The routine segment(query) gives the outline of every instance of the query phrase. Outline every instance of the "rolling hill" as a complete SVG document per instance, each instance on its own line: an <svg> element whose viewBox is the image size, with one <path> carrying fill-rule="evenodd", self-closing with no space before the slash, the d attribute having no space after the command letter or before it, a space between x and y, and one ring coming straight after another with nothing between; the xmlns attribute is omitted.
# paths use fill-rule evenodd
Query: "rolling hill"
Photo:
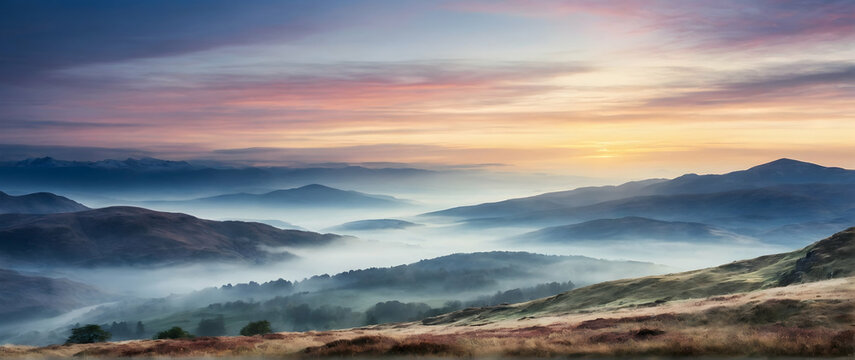
<svg viewBox="0 0 855 360"><path fill-rule="evenodd" d="M665 179L652 179L641 181L631 182L616 186L585 187L572 190L547 193L530 197L512 199L496 202L459 207L423 214L427 216L433 216L467 218L488 218L518 215L530 212L542 211L595 204L601 202L636 196L649 193L645 190L649 185L665 181Z"/></svg>
<svg viewBox="0 0 855 360"><path fill-rule="evenodd" d="M43 266L59 265L78 266L135 265L151 265L214 261L257 263L293 256L287 252L273 253L261 249L288 246L315 246L328 244L341 238L337 235L291 230L281 230L264 224L233 221L215 221L199 219L185 214L159 212L141 208L127 207L111 207L72 213L37 215L10 214L0 215L0 258L10 262L36 264Z"/></svg>
<svg viewBox="0 0 855 360"><path fill-rule="evenodd" d="M368 220L362 220L345 223L329 229L335 231L363 231L386 230L400 230L422 225L407 221L395 219L370 219Z"/></svg>
<svg viewBox="0 0 855 360"><path fill-rule="evenodd" d="M644 262L602 260L579 256L557 256L518 252L490 252L454 254L399 266L353 270L331 275L323 274L294 282L281 279L262 283L250 282L209 288L186 294L153 299L132 299L88 312L81 322L100 323L144 321L147 329L154 330L178 325L188 329L194 328L201 320L223 315L229 334L236 334L246 322L264 318L280 330L321 330L369 325L381 321L399 321L416 320L469 306L480 306L529 300L559 293L580 284L586 284L638 274L655 274L669 271L667 267ZM31 337L28 344L46 344L57 339ZM6 339L0 336L0 343Z"/></svg>
<svg viewBox="0 0 855 360"><path fill-rule="evenodd" d="M802 283L855 276L855 226L794 252L770 255L748 260L739 261L716 267L680 273L610 281L572 290L552 297L500 308L471 309L424 320L425 324L458 323L475 324L505 319L550 314L655 305L677 300L706 297L753 291Z"/></svg>
<svg viewBox="0 0 855 360"><path fill-rule="evenodd" d="M0 214L9 213L32 214L40 214L61 213L88 210L89 208L81 204L67 198L53 194L43 192L17 196L9 195L0 191Z"/></svg>
<svg viewBox="0 0 855 360"><path fill-rule="evenodd" d="M460 223L472 227L500 227L513 226L540 227L559 226L594 220L628 217L644 217L673 222L698 222L725 229L742 235L753 236L790 224L803 224L807 228L825 229L825 223L855 220L855 212L852 207L855 202L855 186L832 184L807 184L803 185L787 185L713 193L639 196L603 202L591 205L532 212L502 217L465 219ZM789 238L781 238L781 242L794 241ZM767 237L771 241L776 241L771 237Z"/></svg>
<svg viewBox="0 0 855 360"><path fill-rule="evenodd" d="M59 279L37 276L24 275L12 270L0 269L0 298L0 323L7 324L19 321L55 316L68 311L82 307L116 299L116 296L107 294L91 286L66 279Z"/></svg>
<svg viewBox="0 0 855 360"><path fill-rule="evenodd" d="M576 224L550 227L513 237L509 241L520 242L527 242L531 241L551 243L569 243L590 241L602 242L645 239L667 241L716 242L750 241L750 239L706 224L689 222L672 222L632 216L614 219L599 219Z"/></svg>
<svg viewBox="0 0 855 360"><path fill-rule="evenodd" d="M367 194L355 191L349 191L337 189L317 184L312 184L297 188L278 190L261 194L250 194L246 193L228 194L185 201L149 202L153 204L167 204L176 205L180 204L228 207L252 207L281 208L298 207L302 208L321 207L372 208L406 206L407 202L390 196Z"/></svg>

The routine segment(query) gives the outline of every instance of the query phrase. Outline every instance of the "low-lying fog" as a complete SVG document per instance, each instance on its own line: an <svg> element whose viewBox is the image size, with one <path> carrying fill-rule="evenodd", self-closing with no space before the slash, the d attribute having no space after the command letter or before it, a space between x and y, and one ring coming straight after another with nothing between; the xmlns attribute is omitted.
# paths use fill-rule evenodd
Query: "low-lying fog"
<svg viewBox="0 0 855 360"><path fill-rule="evenodd" d="M0 337L0 341L39 344L60 341L69 325L75 322L145 321L153 327L169 327L168 313L151 312L145 315L133 313L135 308L147 309L144 299L160 298L224 285L254 282L259 283L281 279L297 282L321 274L332 275L350 270L401 265L452 254L492 251L519 251L551 255L580 255L598 259L643 261L664 265L664 267L646 267L643 274L625 263L598 267L594 270L544 267L523 277L506 279L474 292L457 291L443 292L434 298L426 293L368 288L359 294L336 293L349 298L331 299L329 306L344 306L359 316L375 303L392 300L426 303L439 311L447 300L469 300L503 291L557 282L572 281L577 287L614 279L707 267L768 254L792 250L786 247L755 242L701 243L639 239L601 243L592 241L570 244L508 241L513 237L539 228L502 228L480 229L462 226L451 219L419 216L427 212L492 200L497 201L513 196L537 194L536 190L523 194L498 193L470 188L471 196L458 193L456 197L440 196L412 191L406 193L374 192L412 201L408 206L375 209L336 207L317 208L265 209L242 207L214 207L182 203L145 206L154 210L182 212L202 218L217 220L235 219L264 222L282 228L295 228L325 233L329 232L351 236L327 246L310 248L287 248L263 249L272 252L286 251L296 255L295 259L263 265L203 264L162 267L74 268L39 270L42 275L67 278L93 285L110 293L122 295L136 304L85 308L54 318L16 325L26 336ZM414 223L401 228L341 227L344 223L372 219L395 219ZM169 305L169 311L191 311L215 302L237 300L220 298L215 301L192 296L187 304ZM85 203L96 206L141 204L110 199ZM277 326L290 326L292 330L306 329L316 325L296 325L281 319ZM365 320L348 320L331 326L360 326ZM291 309L287 295L278 309ZM373 189L355 189L368 192ZM46 335L45 330L55 331Z"/></svg>
<svg viewBox="0 0 855 360"><path fill-rule="evenodd" d="M233 213L226 210L218 210L210 218L224 219L233 218L250 219L254 216L268 220L278 220L294 224L311 231L332 232L331 228L344 222L363 219L394 218L413 222L419 225L404 229L380 230L334 231L340 234L353 236L328 246L313 248L294 248L264 249L271 252L286 251L298 255L297 259L263 265L212 264L149 268L110 268L59 270L52 275L61 275L100 287L111 292L142 297L156 297L230 283L261 282L282 279L296 281L316 275L327 274L331 275L349 270L400 265L451 254L490 251L521 251L552 255L580 255L599 259L644 261L665 265L676 271L707 267L768 254L793 250L784 246L752 242L723 244L664 241L645 239L614 241L606 243L586 242L572 244L507 242L506 238L533 230L532 228L471 229L451 223L428 223L429 219L408 214L392 214L388 212L334 212L309 211L284 217L268 214ZM587 274L587 279L565 279L580 283L589 283L614 279L613 273ZM184 209L185 212L204 217L205 213L212 215L213 210Z"/></svg>
<svg viewBox="0 0 855 360"><path fill-rule="evenodd" d="M666 265L676 270L700 268L792 249L781 246L755 243L729 243L725 244L681 242L660 242L642 239L601 244L594 242L569 244L503 241L509 238L538 228L471 229L454 223L454 219L418 216L425 213L453 207L539 194L547 191L566 190L604 180L581 178L489 177L471 175L405 184L355 183L349 188L346 180L334 184L342 189L396 197L409 202L407 206L384 208L350 208L345 206L274 208L211 206L185 202L169 203L151 203L94 197L83 194L70 194L88 205L94 207L121 205L143 206L154 210L187 213L204 219L255 221L267 223L280 228L352 235L358 238L325 247L312 249L284 249L299 256L296 260L260 266L214 265L196 265L150 269L128 268L60 270L50 275L60 275L92 284L114 292L136 296L161 296L230 283L262 282L281 278L294 281L320 274L333 274L354 269L400 265L453 253L504 250L560 255L579 255L604 259L646 261ZM405 229L345 230L336 227L342 224L367 219L403 219L417 225ZM277 189L255 189L254 194ZM153 192L149 199L162 199ZM605 274L597 279L613 278ZM134 194L134 199L141 199L139 194Z"/></svg>

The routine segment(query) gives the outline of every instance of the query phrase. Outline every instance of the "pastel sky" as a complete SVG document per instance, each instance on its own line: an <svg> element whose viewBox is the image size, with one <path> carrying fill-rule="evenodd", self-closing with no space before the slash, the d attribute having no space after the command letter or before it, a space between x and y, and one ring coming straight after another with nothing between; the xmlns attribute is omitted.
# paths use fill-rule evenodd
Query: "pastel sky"
<svg viewBox="0 0 855 360"><path fill-rule="evenodd" d="M716 0L426 1L109 0L93 1L3 0L0 4L0 144L138 149L164 158L203 158L271 163L306 162L391 162L430 166L484 165L508 170L638 177L731 170L784 157L855 169L855 1Z"/></svg>

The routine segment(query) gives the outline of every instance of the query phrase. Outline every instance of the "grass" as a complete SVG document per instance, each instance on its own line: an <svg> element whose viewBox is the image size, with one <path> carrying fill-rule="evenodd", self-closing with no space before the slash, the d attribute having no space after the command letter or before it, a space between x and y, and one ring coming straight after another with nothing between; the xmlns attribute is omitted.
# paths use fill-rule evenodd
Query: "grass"
<svg viewBox="0 0 855 360"><path fill-rule="evenodd" d="M721 297L711 297L631 311L627 310L510 321L484 326L427 326L413 323L334 331L272 334L249 337L206 337L194 339L133 341L38 348L26 347L0 347L0 357L33 358L83 356L90 357L135 357L282 356L297 358L376 356L474 357L611 356L855 356L855 277Z"/></svg>

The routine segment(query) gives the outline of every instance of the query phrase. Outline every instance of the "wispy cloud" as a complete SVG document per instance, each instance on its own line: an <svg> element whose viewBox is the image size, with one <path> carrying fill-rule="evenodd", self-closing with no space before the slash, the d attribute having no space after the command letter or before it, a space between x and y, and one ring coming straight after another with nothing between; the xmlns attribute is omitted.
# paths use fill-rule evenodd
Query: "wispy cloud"
<svg viewBox="0 0 855 360"><path fill-rule="evenodd" d="M806 64L800 63L752 71L744 71L726 74L725 78L706 85L706 89L681 92L668 96L651 100L646 104L655 107L666 106L714 106L730 104L750 104L794 102L803 104L807 102L850 100L855 97L855 65L834 63L828 64Z"/></svg>
<svg viewBox="0 0 855 360"><path fill-rule="evenodd" d="M844 0L800 0L796 1L756 0L690 1L642 0L595 1L589 0L510 0L488 1L473 0L460 2L449 2L446 7L460 11L495 13L516 16L531 16L549 18L558 18L566 16L593 16L612 23L632 21L636 31L659 31L671 34L681 42L715 48L727 49L778 46L792 46L809 42L840 41L855 38L855 2Z"/></svg>
<svg viewBox="0 0 855 360"><path fill-rule="evenodd" d="M851 150L853 105L855 6L853 1L724 0L720 1L641 0L596 1L592 0L334 1L85 1L12 0L0 2L0 142L14 143L134 147L161 154L194 155L217 149L264 148L207 154L241 161L295 159L301 162L489 164L496 163L561 170L645 161L674 162L682 153L689 162L700 153L726 157L729 152L716 152L724 139L738 141L749 151L791 149L803 153L816 146Z"/></svg>
<svg viewBox="0 0 855 360"><path fill-rule="evenodd" d="M293 40L342 25L346 19L335 14L335 2L295 1L253 1L250 7L245 2L222 0L202 1L198 0L180 1L160 0L133 2L103 0L87 1L12 0L0 2L0 59L0 81L4 82L29 80L45 72L79 65L182 54L228 45ZM339 2L339 6L348 7L344 2Z"/></svg>

